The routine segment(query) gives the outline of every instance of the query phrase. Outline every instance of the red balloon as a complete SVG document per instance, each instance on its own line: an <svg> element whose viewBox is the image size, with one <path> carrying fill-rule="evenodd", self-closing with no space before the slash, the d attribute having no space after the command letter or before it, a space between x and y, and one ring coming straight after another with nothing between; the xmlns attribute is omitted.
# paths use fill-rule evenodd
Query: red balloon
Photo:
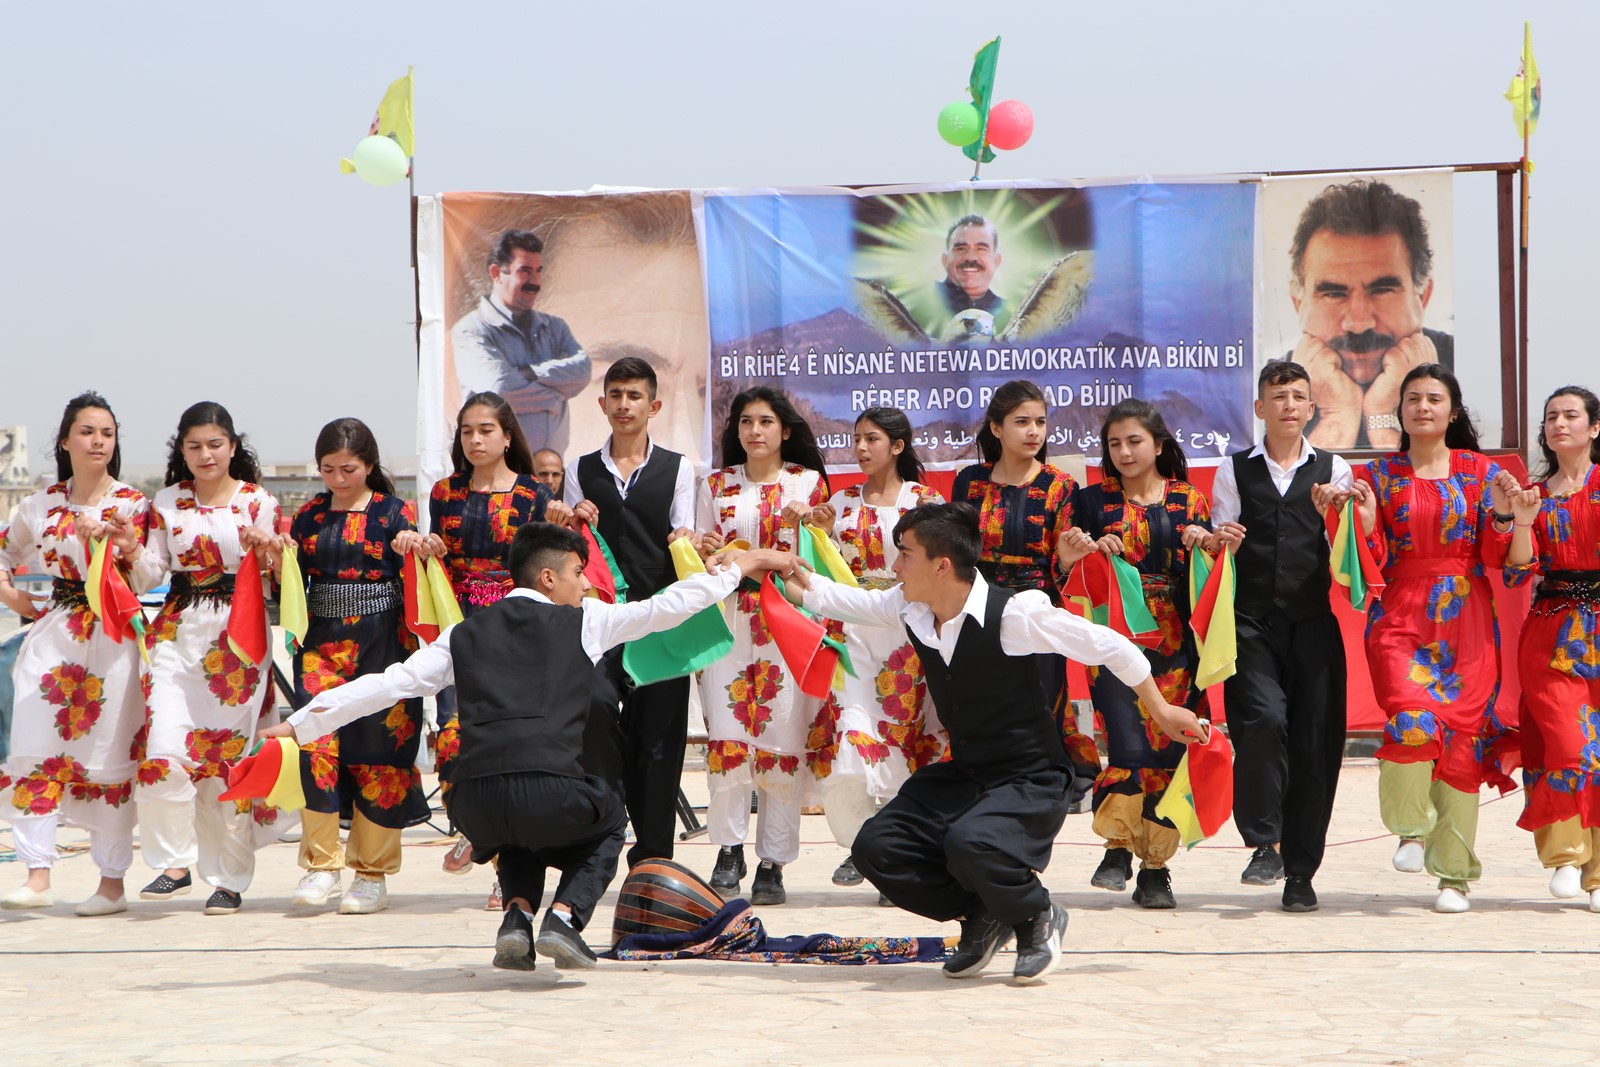
<svg viewBox="0 0 1600 1067"><path fill-rule="evenodd" d="M1031 138L1034 124L1031 110L1019 100L1007 100L995 104L990 111L987 130L987 141L993 148L1010 151L1020 148Z"/></svg>

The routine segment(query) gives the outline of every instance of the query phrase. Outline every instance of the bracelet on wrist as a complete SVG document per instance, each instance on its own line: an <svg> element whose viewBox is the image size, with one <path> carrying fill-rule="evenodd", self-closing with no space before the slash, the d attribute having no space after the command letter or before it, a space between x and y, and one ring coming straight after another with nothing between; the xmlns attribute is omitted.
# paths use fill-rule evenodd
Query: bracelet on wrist
<svg viewBox="0 0 1600 1067"><path fill-rule="evenodd" d="M1491 514L1494 521L1498 523L1511 523L1514 519L1514 513L1501 513L1492 511Z"/></svg>

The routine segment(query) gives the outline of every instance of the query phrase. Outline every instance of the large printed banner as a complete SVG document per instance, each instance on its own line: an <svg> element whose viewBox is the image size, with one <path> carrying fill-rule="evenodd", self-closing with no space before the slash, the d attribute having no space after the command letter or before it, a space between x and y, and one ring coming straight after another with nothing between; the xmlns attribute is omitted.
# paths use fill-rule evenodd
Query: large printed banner
<svg viewBox="0 0 1600 1067"><path fill-rule="evenodd" d="M420 309L419 446L423 484L447 472L455 417L465 395L488 388L507 396L534 449L550 448L568 459L601 446L608 431L597 399L605 369L625 355L644 357L659 373L663 409L651 426L654 439L705 466L721 463L713 448L733 394L757 382L783 387L811 422L835 471L854 471L850 432L869 406L898 406L911 416L920 452L937 468L959 467L977 458L973 441L994 388L1016 377L1039 383L1051 404L1050 453L1099 459L1101 423L1115 402L1134 395L1155 403L1195 464L1203 466L1253 442L1255 378L1262 361L1291 354L1311 365L1318 410L1339 416L1312 430L1315 442L1339 449L1363 448L1394 404L1393 388L1409 364L1429 357L1452 363L1451 178L1445 171L1366 176L1334 174L1285 181L1240 177L1124 183L965 183L944 186L561 193L454 193L419 199L417 222Z"/></svg>

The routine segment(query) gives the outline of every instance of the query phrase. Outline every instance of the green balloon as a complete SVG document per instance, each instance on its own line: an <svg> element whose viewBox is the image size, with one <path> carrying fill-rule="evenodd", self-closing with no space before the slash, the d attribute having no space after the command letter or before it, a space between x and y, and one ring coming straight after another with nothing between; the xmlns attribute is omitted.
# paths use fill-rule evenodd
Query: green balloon
<svg viewBox="0 0 1600 1067"><path fill-rule="evenodd" d="M370 184L377 186L392 185L404 179L409 169L409 162L404 151L392 137L373 135L360 141L352 154L351 160L359 176Z"/></svg>
<svg viewBox="0 0 1600 1067"><path fill-rule="evenodd" d="M981 136L981 117L977 109L970 102L958 101L948 105L941 110L938 117L938 130L941 138L951 145L962 147L973 143Z"/></svg>

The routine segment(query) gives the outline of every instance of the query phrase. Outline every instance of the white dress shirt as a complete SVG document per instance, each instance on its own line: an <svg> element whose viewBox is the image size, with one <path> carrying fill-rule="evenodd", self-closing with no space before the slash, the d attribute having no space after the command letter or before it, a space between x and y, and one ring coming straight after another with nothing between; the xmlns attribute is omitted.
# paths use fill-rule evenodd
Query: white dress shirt
<svg viewBox="0 0 1600 1067"><path fill-rule="evenodd" d="M669 514L669 529L695 528L696 482L694 466L687 457L680 457ZM618 470L611 454L612 437L608 436L599 453L602 464L612 476L619 496L626 500L640 473L648 465L656 447L653 440L649 440L644 462L626 478ZM578 460L573 460L566 467L563 485L563 500L570 506L575 506L584 499L578 476Z"/></svg>
<svg viewBox="0 0 1600 1067"><path fill-rule="evenodd" d="M1054 607L1042 590L1029 590L1013 594L1002 612L1000 639L1002 650L1012 657L1051 652L1088 665L1106 666L1120 680L1132 688L1152 675L1148 660L1132 641L1111 629L1088 621L1067 610ZM899 585L886 590L859 589L838 584L819 574L811 574L803 599L805 608L845 624L907 629L922 643L937 650L949 666L958 667L952 657L967 617L982 627L987 604L988 582L979 574L960 612L940 628L929 604L908 602Z"/></svg>
<svg viewBox="0 0 1600 1067"><path fill-rule="evenodd" d="M455 682L450 642L453 626L446 628L434 642L380 673L363 676L321 693L287 720L300 744L332 733L337 729L364 716L386 710L402 699L432 695ZM732 594L743 575L736 564L717 574L698 574L668 586L656 596L633 603L611 604L590 597L582 601L582 646L594 665L612 647L673 627ZM508 592L507 597L526 597L551 604L543 594L520 586Z"/></svg>
<svg viewBox="0 0 1600 1067"><path fill-rule="evenodd" d="M1225 522L1237 522L1241 514L1241 502L1235 472L1234 459L1226 456L1215 473L1211 497L1212 522L1214 527ZM1256 445L1247 455L1251 458L1261 456L1265 458L1269 474L1280 498L1286 494L1299 468L1316 457L1316 450L1303 435L1298 458L1287 467L1282 467L1266 453L1264 442ZM1329 485L1342 491L1349 490L1353 484L1353 473L1347 461L1337 454L1333 454Z"/></svg>

